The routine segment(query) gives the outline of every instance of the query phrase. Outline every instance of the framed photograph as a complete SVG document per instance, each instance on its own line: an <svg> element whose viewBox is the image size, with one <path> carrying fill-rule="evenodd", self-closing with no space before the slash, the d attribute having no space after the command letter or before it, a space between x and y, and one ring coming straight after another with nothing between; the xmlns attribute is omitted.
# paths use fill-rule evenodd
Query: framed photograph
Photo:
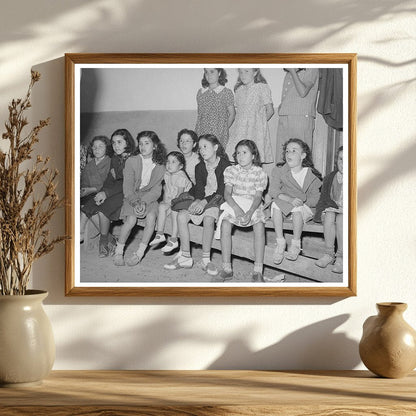
<svg viewBox="0 0 416 416"><path fill-rule="evenodd" d="M356 54L66 54L66 232L71 237L66 243L66 296L331 296L344 297L356 295Z"/></svg>

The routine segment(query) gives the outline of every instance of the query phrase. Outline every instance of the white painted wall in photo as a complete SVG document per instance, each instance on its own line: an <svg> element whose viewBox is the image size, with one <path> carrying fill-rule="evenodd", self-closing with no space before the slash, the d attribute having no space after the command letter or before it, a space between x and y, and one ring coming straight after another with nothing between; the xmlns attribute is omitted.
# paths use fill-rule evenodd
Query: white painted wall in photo
<svg viewBox="0 0 416 416"><path fill-rule="evenodd" d="M57 2L52 0L32 2L8 2L2 5L0 20L0 121L6 118L8 101L25 93L31 66L42 72L42 80L34 90L32 120L52 116L52 125L42 132L38 152L51 155L55 166L64 173L64 52L71 52L295 52L299 53L358 52L358 129L357 133L358 191L358 296L353 298L204 299L196 298L64 298L64 246L38 261L34 269L33 286L49 290L46 310L52 321L57 347L55 369L203 369L207 368L328 369L363 368L358 355L358 345L365 317L376 313L375 303L379 301L403 301L410 304L404 318L416 328L416 256L416 233L414 223L416 172L414 165L416 150L416 120L414 116L415 78L415 6L412 0L386 1L376 8L373 1L350 2L310 1L306 7L295 2L265 0L236 2L228 0L194 1L177 0L174 7L167 0L117 2L106 0ZM52 226L59 232L63 232L64 216L62 212L54 218ZM62 174L59 188L63 195L64 178Z"/></svg>
<svg viewBox="0 0 416 416"><path fill-rule="evenodd" d="M201 87L201 82L204 70L191 68L176 69L152 68L130 69L85 68L83 75L87 81L82 84L83 91L81 112L122 111L159 110L195 110L197 106L196 101L197 92ZM273 102L277 106L281 99L281 93L284 74L283 69L274 69L264 68L262 73L271 89ZM225 86L233 91L238 77L237 68L226 68L228 82Z"/></svg>

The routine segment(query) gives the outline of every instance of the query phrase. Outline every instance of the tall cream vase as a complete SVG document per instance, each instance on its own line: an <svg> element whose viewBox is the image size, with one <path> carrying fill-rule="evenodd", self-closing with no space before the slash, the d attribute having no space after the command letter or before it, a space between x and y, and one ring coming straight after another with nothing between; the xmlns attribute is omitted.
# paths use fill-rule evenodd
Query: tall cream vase
<svg viewBox="0 0 416 416"><path fill-rule="evenodd" d="M33 86L40 78L40 73L31 70L31 80L26 96L21 99L12 100L8 107L9 116L5 123L0 149L0 192L0 386L19 386L39 383L51 370L55 357L55 347L51 324L44 311L42 301L49 295L45 291L27 290L32 266L34 261L52 251L55 245L64 240L65 236L51 238L47 225L57 209L63 205L63 201L56 193L58 171L49 169L49 158L33 154L41 130L49 124L50 119L40 120L33 128L28 128L29 123L25 113L31 106L30 96Z"/></svg>
<svg viewBox="0 0 416 416"><path fill-rule="evenodd" d="M27 290L25 295L6 295L0 296L0 387L30 386L38 384L48 375L52 368L55 358L55 344L51 324L43 308L42 302L47 296L48 292L37 290Z"/></svg>

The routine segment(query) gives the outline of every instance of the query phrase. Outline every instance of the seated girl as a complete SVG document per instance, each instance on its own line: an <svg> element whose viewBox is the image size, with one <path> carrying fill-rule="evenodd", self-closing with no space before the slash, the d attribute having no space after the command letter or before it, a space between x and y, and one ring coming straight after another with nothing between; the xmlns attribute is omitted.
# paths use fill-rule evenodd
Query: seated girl
<svg viewBox="0 0 416 416"><path fill-rule="evenodd" d="M196 165L200 162L200 158L198 152L198 137L196 133L192 130L186 129L182 129L178 134L177 145L180 150L183 154L185 158L185 170L192 183L195 184L195 169Z"/></svg>
<svg viewBox="0 0 416 416"><path fill-rule="evenodd" d="M81 207L82 212L88 217L98 213L99 219L100 236L99 249L99 257L108 257L115 245L115 239L111 235L109 238L109 232L111 221L118 220L120 216L120 211L123 201L123 172L126 161L135 148L134 140L129 131L125 129L118 129L112 134L111 139L114 154L111 159L110 170L104 183L102 189L98 192Z"/></svg>
<svg viewBox="0 0 416 416"><path fill-rule="evenodd" d="M337 159L337 168L327 176L324 179L321 192L321 196L317 205L314 220L317 222L323 222L324 227L325 253L320 259L314 263L318 266L324 268L333 263L332 273L343 273L343 180L343 147L338 148ZM334 248L336 239L337 245L336 255Z"/></svg>
<svg viewBox="0 0 416 416"><path fill-rule="evenodd" d="M124 172L123 192L124 198L121 210L120 217L123 221L123 223L117 243L114 256L114 264L118 266L124 266L124 250L126 242L133 228L136 224L138 219L145 219L146 221L141 240L138 248L126 262L128 266L133 266L138 264L143 258L149 242L154 232L158 209L158 205L157 201L160 197L162 192L162 182L165 171L165 149L156 133L152 131L142 131L137 135L138 148L131 157L127 160Z"/></svg>
<svg viewBox="0 0 416 416"><path fill-rule="evenodd" d="M284 162L278 164L271 173L269 194L272 199L271 209L273 222L275 228L277 245L274 253L273 260L275 264L280 264L284 257L292 261L296 260L301 251L301 236L303 229L303 224L312 219L313 215L312 209L316 206L320 196L321 176L319 172L314 168L310 150L308 145L300 139L292 138L287 141L283 147L283 156ZM283 233L283 219L289 217L293 220L293 239L285 256L286 242Z"/></svg>
<svg viewBox="0 0 416 416"><path fill-rule="evenodd" d="M169 253L176 249L179 245L178 240L177 212L171 210L171 206L172 200L184 192L188 192L193 184L185 171L185 157L180 151L174 151L167 154L166 171L164 175L163 196L163 201L159 203L156 233L155 238L150 242L149 246L155 246L166 241L166 238L164 234L165 225L167 217L171 216L172 231L167 243L162 249L161 252Z"/></svg>
<svg viewBox="0 0 416 416"><path fill-rule="evenodd" d="M230 164L230 163L218 139L213 135L208 134L200 136L198 145L200 155L202 159L195 169L196 183L190 192L195 198L187 210L181 210L178 215L178 224L181 247L181 251L177 257L170 263L164 266L167 269L172 270L180 268L191 268L194 262L191 256L189 228L188 224L189 220L198 225L203 223L202 250L202 259L199 266L209 274L214 276L218 274L218 269L211 261L211 248L215 223L219 215L219 207L223 201L224 187L224 171Z"/></svg>
<svg viewBox="0 0 416 416"><path fill-rule="evenodd" d="M95 136L92 140L88 147L88 153L92 158L84 167L81 173L80 203L81 207L87 203L98 192L102 189L105 180L110 170L111 159L110 158L113 154L113 152L110 140L105 136ZM84 233L88 218L85 213L81 211L80 222L80 243L83 243L84 239Z"/></svg>
<svg viewBox="0 0 416 416"><path fill-rule="evenodd" d="M215 280L222 282L232 279L233 275L231 260L232 243L231 236L233 225L241 227L248 227L253 226L254 236L254 246L255 260L252 281L263 282L263 264L265 244L265 217L262 205L262 195L267 186L267 175L261 167L260 155L255 143L250 140L241 140L235 147L234 159L237 164L227 167L224 172L225 190L224 194L225 202L220 206L223 210L216 229L221 233L221 245L223 264L223 269Z"/></svg>

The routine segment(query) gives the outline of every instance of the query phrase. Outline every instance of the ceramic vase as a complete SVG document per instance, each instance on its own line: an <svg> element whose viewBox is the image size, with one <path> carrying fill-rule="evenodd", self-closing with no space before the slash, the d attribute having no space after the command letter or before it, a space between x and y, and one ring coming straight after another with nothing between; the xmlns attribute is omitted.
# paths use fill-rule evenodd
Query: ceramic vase
<svg viewBox="0 0 416 416"><path fill-rule="evenodd" d="M407 304L403 303L377 303L378 315L369 317L363 324L363 334L359 346L360 357L367 368L377 375L389 378L400 378L405 376L411 372L416 366L416 331L403 319L403 313L407 308Z"/></svg>
<svg viewBox="0 0 416 416"><path fill-rule="evenodd" d="M0 387L10 387L40 384L43 378L47 376L52 368L55 358L55 346L51 324L44 310L42 302L47 297L48 293L44 291L28 290L25 295L10 295L0 296Z"/></svg>

